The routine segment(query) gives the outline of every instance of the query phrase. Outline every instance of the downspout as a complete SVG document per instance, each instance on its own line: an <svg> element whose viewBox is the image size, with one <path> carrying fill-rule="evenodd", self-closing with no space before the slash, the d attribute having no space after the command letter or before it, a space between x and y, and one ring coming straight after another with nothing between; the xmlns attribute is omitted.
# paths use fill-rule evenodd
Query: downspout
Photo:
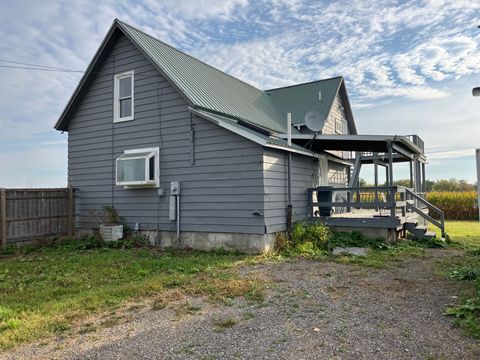
<svg viewBox="0 0 480 360"><path fill-rule="evenodd" d="M287 206L287 233L290 238L292 231L292 225L293 209L292 202L291 179L291 166L292 158L291 151L288 151L288 165L287 170L288 174L287 187L288 205ZM291 113L287 113L287 143L290 148L291 145Z"/></svg>

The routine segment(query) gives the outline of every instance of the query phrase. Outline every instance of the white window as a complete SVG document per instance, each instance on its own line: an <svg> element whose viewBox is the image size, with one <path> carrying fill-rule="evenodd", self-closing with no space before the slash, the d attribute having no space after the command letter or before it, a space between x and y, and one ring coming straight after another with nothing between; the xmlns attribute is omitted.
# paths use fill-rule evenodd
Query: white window
<svg viewBox="0 0 480 360"><path fill-rule="evenodd" d="M335 123L335 132L338 134L344 134L344 123L342 118L336 118Z"/></svg>
<svg viewBox="0 0 480 360"><path fill-rule="evenodd" d="M132 70L127 72L115 75L114 80L114 122L119 122L133 120L134 118L134 71Z"/></svg>
<svg viewBox="0 0 480 360"><path fill-rule="evenodd" d="M144 148L146 149L125 150L123 155L122 155L116 159L116 184L128 187L142 186L143 187L159 187L159 148Z"/></svg>

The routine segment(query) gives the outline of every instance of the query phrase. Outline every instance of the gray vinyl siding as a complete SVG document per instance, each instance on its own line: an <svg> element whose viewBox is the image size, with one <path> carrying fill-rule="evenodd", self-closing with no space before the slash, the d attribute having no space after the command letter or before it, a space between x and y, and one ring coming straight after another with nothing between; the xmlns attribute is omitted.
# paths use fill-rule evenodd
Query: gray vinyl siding
<svg viewBox="0 0 480 360"><path fill-rule="evenodd" d="M85 228L97 226L99 221L92 215L91 210L100 210L103 205L110 204L117 210L123 221L131 227L138 222L141 230L175 230L175 224L168 220L169 187L171 181L181 181L181 214L180 219L182 231L232 232L261 234L265 232L265 224L262 217L253 215L255 211L263 212L263 184L262 147L199 117L193 116L191 121L186 101L160 74L123 34L107 54L72 114L68 130L68 182L77 189L77 212L78 226ZM125 149L160 147L160 179L163 196L159 196L158 189L127 189L115 185L115 160ZM135 71L134 94L134 120L113 124L113 75L133 69ZM194 165L191 164L190 120L194 127Z"/></svg>
<svg viewBox="0 0 480 360"><path fill-rule="evenodd" d="M325 123L324 127L322 131L323 134L339 134L336 129L336 124L337 120L341 121L343 125L343 130L342 134L350 134L350 129L349 131L348 124L346 114L342 100L339 92L335 97L328 117ZM342 151L328 151L331 153L341 157L345 157Z"/></svg>
<svg viewBox="0 0 480 360"><path fill-rule="evenodd" d="M268 233L282 231L286 230L287 185L287 157L287 153L277 150L265 148L263 152L263 170L265 193L265 198L264 213L266 229ZM302 220L308 218L308 206L307 189L318 185L321 177L318 161L310 157L301 155L293 154L291 167L292 177L292 196L293 216L294 220ZM332 161L328 161L328 185L336 187L343 187L347 185L349 167Z"/></svg>
<svg viewBox="0 0 480 360"><path fill-rule="evenodd" d="M341 121L343 125L343 130L342 134L350 134L351 132L349 128L346 113L344 109L345 105L342 100L340 90L335 97L327 120L324 128L323 133L328 134L339 134L336 130L336 124L337 120ZM328 163L329 170L328 175L328 183L333 186L340 187L345 187L348 183L348 173L350 169L349 167L342 164L330 161ZM351 156L350 152L334 151L328 151L337 156L345 158L350 158Z"/></svg>
<svg viewBox="0 0 480 360"><path fill-rule="evenodd" d="M287 185L287 153L277 150L265 148L263 152L263 171L265 191L265 199L264 214L266 229L268 233L286 230ZM291 167L292 177L292 198L293 214L294 220L301 220L306 218L308 214L307 189L315 184L316 174L313 173L318 171L318 167L314 162L313 158L301 155L292 154L292 163Z"/></svg>
<svg viewBox="0 0 480 360"><path fill-rule="evenodd" d="M338 118L343 124L343 130L344 128L343 134L349 134L346 115L340 94L339 92L335 97L328 117L325 123L324 128L322 132L324 134L338 134L336 130L336 126L335 124Z"/></svg>
<svg viewBox="0 0 480 360"><path fill-rule="evenodd" d="M348 166L331 161L329 161L328 164L329 169L328 174L328 181L329 185L339 187L346 187L348 184L348 172L350 168Z"/></svg>

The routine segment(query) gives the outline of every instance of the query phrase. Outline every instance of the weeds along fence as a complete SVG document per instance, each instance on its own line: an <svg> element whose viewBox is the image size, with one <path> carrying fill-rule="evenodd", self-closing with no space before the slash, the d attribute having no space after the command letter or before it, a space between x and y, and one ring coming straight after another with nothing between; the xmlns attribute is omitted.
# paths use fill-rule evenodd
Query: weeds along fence
<svg viewBox="0 0 480 360"><path fill-rule="evenodd" d="M74 224L75 194L74 189L70 188L42 189L6 189L0 188L0 242L3 247L36 241L60 236L73 235L74 231Z"/></svg>
<svg viewBox="0 0 480 360"><path fill-rule="evenodd" d="M427 193L427 201L444 211L446 219L453 220L478 220L479 216L478 211L478 206L477 193L473 190L468 192L431 192Z"/></svg>

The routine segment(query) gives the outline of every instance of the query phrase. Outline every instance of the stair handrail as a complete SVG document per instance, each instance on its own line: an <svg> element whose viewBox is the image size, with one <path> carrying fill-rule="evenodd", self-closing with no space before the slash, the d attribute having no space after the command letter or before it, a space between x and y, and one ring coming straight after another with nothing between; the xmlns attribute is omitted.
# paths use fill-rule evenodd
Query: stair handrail
<svg viewBox="0 0 480 360"><path fill-rule="evenodd" d="M426 206L428 209L433 211L437 213L440 217L440 225L439 227L437 223L430 221L429 216L420 211L418 211L417 210L417 215L418 214L428 221L440 228L441 232L442 238L445 238L446 234L445 229L445 215L443 211L439 208L429 202L425 199L420 196L411 189L407 188L406 189L406 194L411 196L414 199ZM418 206L412 205L410 206L413 206L418 210Z"/></svg>

